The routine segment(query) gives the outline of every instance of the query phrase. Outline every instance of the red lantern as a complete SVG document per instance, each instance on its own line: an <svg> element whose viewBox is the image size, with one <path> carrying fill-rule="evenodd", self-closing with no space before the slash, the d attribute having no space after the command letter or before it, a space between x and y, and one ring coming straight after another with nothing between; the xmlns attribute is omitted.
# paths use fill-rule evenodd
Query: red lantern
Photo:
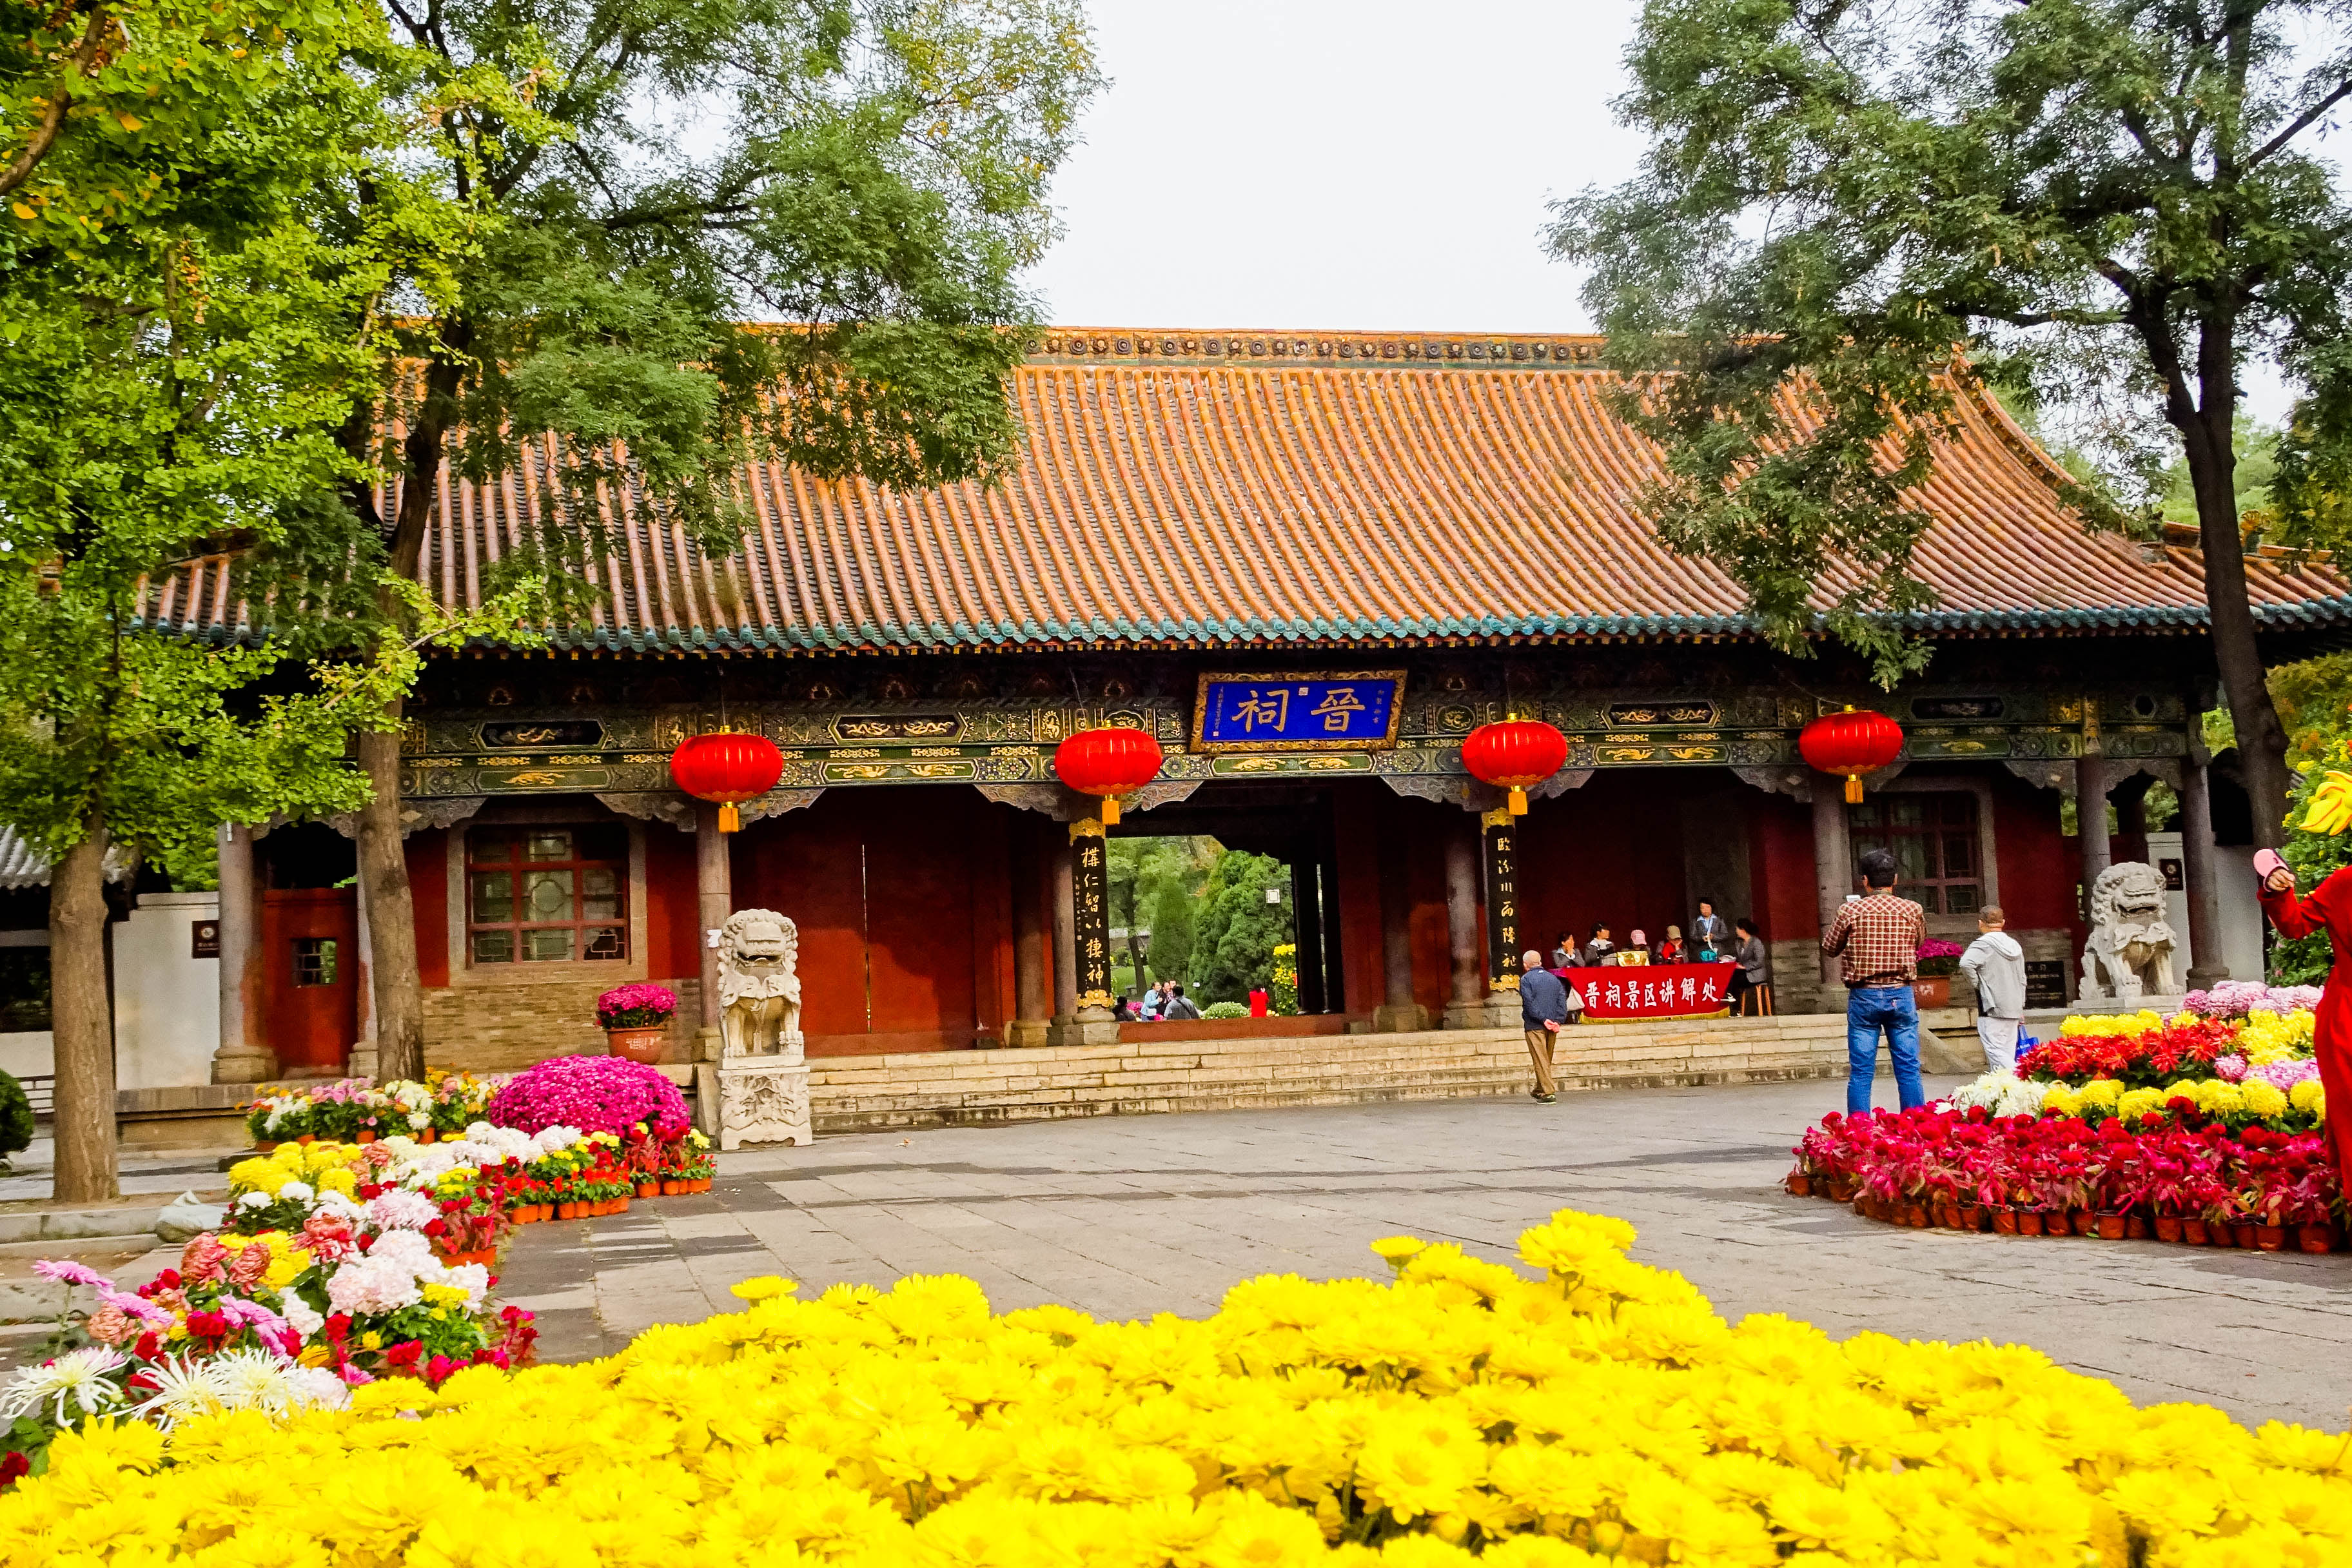
<svg viewBox="0 0 2352 1568"><path fill-rule="evenodd" d="M1145 731L1128 726L1080 731L1061 742L1054 754L1053 765L1057 775L1074 791L1101 797L1101 821L1108 826L1118 822L1118 795L1134 792L1157 777L1163 760L1160 743Z"/></svg>
<svg viewBox="0 0 2352 1568"><path fill-rule="evenodd" d="M1527 787L1548 780L1568 762L1568 742L1553 725L1538 721L1513 720L1482 725L1465 737L1461 749L1465 768L1483 782L1508 790L1507 805L1512 816L1523 816L1528 810Z"/></svg>
<svg viewBox="0 0 2352 1568"><path fill-rule="evenodd" d="M735 804L761 795L776 785L782 770L782 758L776 745L761 735L722 731L692 737L677 747L670 759L670 773L678 788L695 798L719 803L719 827L722 833L738 831L742 824Z"/></svg>
<svg viewBox="0 0 2352 1568"><path fill-rule="evenodd" d="M1877 711L1855 709L1849 705L1839 712L1815 718L1800 734L1800 750L1806 762L1818 771L1845 776L1844 798L1849 805L1862 802L1864 795L1861 775L1890 764L1899 757L1904 744L1903 731L1894 720Z"/></svg>

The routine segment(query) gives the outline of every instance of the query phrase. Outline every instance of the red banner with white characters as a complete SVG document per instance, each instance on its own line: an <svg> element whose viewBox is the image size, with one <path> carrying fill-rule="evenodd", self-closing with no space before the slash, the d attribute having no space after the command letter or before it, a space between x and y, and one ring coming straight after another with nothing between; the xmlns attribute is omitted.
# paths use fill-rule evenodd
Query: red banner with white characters
<svg viewBox="0 0 2352 1568"><path fill-rule="evenodd" d="M1573 968L1559 973L1583 996L1586 1021L1685 1018L1716 1016L1726 1011L1735 963L1725 962L1711 963Z"/></svg>

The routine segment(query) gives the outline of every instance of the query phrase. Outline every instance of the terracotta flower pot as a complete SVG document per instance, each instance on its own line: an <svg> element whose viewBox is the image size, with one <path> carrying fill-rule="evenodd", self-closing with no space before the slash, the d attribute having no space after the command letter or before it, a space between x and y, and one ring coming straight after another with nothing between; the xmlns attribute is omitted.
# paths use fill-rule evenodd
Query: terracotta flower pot
<svg viewBox="0 0 2352 1568"><path fill-rule="evenodd" d="M560 1220L569 1220L578 1216L579 1205L575 1203L561 1203L556 1205L557 1216Z"/></svg>
<svg viewBox="0 0 2352 1568"><path fill-rule="evenodd" d="M1841 1204L1852 1203L1856 1195L1856 1187L1849 1181L1832 1179L1830 1187L1830 1196L1832 1201Z"/></svg>
<svg viewBox="0 0 2352 1568"><path fill-rule="evenodd" d="M1806 1173L1797 1172L1790 1174L1786 1179L1786 1189L1790 1194L1802 1197L1810 1195L1811 1189L1811 1179Z"/></svg>
<svg viewBox="0 0 2352 1568"><path fill-rule="evenodd" d="M2151 1234L2148 1216L2143 1211L2132 1210L2126 1215L2125 1237L2128 1239L2147 1239Z"/></svg>
<svg viewBox="0 0 2352 1568"><path fill-rule="evenodd" d="M1933 1205L1932 1214L1935 1225L1939 1228L1955 1229L1962 1228L1960 1211L1957 1204L1940 1203Z"/></svg>
<svg viewBox="0 0 2352 1568"><path fill-rule="evenodd" d="M2179 1215L2157 1215L2154 1221L2155 1238L2161 1242L2179 1243L2184 1239L2184 1220Z"/></svg>
<svg viewBox="0 0 2352 1568"><path fill-rule="evenodd" d="M2242 1249L2254 1249L2257 1244L2256 1233L2257 1227L2253 1221L2240 1222L2232 1221L2230 1226L2234 1241L2234 1245Z"/></svg>
<svg viewBox="0 0 2352 1568"><path fill-rule="evenodd" d="M425 1144L430 1144L436 1142L438 1135L436 1130L432 1127L428 1126L416 1134L416 1142Z"/></svg>
<svg viewBox="0 0 2352 1568"><path fill-rule="evenodd" d="M355 1136L355 1142L362 1145L374 1143L378 1138L378 1133L373 1130L360 1130Z"/></svg>
<svg viewBox="0 0 2352 1568"><path fill-rule="evenodd" d="M658 1195L662 1189L658 1181L641 1181L636 1185L635 1195L640 1198L649 1198Z"/></svg>
<svg viewBox="0 0 2352 1568"><path fill-rule="evenodd" d="M2200 1217L2182 1216L2179 1222L2181 1239L2188 1245L2205 1246L2213 1244L2206 1221Z"/></svg>
<svg viewBox="0 0 2352 1568"><path fill-rule="evenodd" d="M2120 1212L2099 1212L2095 1217L2095 1233L2100 1239L2124 1239L2126 1226L2125 1217Z"/></svg>
<svg viewBox="0 0 2352 1568"><path fill-rule="evenodd" d="M2020 1215L2013 1208L1997 1207L1991 1211L1992 1230L1997 1235L2018 1235L2020 1228Z"/></svg>
<svg viewBox="0 0 2352 1568"><path fill-rule="evenodd" d="M2338 1249L2341 1241L2340 1233L2332 1222L2299 1224L2295 1228L2297 1250L2306 1253L2325 1253Z"/></svg>
<svg viewBox="0 0 2352 1568"><path fill-rule="evenodd" d="M2021 1210L2014 1212L2015 1226L2018 1235L2030 1237L2038 1237L2044 1234L2044 1216L2037 1211Z"/></svg>
<svg viewBox="0 0 2352 1568"><path fill-rule="evenodd" d="M1918 976L1912 984L1915 994L1915 1005L1919 1012L1926 1012L1949 1006L1952 977L1948 975Z"/></svg>
<svg viewBox="0 0 2352 1568"><path fill-rule="evenodd" d="M669 1030L667 1023L642 1027L606 1030L609 1054L643 1065L660 1065L667 1052Z"/></svg>
<svg viewBox="0 0 2352 1568"><path fill-rule="evenodd" d="M2255 1246L2260 1251L2273 1252L2282 1250L2285 1242L2286 1227L2282 1225L2259 1224L2254 1226L2255 1237Z"/></svg>
<svg viewBox="0 0 2352 1568"><path fill-rule="evenodd" d="M299 1134L295 1141L299 1145L309 1145L314 1142L313 1134Z"/></svg>
<svg viewBox="0 0 2352 1568"><path fill-rule="evenodd" d="M1927 1205L1914 1202L1904 1204L1901 1213L1902 1223L1907 1226L1916 1227L1927 1227L1931 1221Z"/></svg>
<svg viewBox="0 0 2352 1568"><path fill-rule="evenodd" d="M2073 1212L2072 1218L2074 1234L2082 1237L2089 1237L2097 1234L2097 1216L2094 1211L2087 1209L2079 1209Z"/></svg>

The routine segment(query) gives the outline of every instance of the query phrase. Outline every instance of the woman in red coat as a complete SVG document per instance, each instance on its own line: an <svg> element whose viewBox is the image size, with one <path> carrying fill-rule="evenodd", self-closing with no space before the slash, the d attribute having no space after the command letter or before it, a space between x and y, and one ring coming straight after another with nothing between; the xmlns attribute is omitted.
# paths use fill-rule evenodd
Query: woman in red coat
<svg viewBox="0 0 2352 1568"><path fill-rule="evenodd" d="M2335 870L2307 898L2297 894L2292 871L2281 864L2261 884L2260 900L2272 922L2285 938L2303 938L2324 929L2330 939L2333 961L2315 1016L2315 1052L2326 1100L2328 1131L2344 1194L2352 1197L2352 867Z"/></svg>

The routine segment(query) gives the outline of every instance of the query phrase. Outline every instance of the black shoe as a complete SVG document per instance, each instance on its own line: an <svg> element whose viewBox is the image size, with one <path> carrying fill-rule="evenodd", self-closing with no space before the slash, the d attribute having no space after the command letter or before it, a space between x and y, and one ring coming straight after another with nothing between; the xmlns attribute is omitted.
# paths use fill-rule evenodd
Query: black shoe
<svg viewBox="0 0 2352 1568"><path fill-rule="evenodd" d="M1531 1097L1538 1104L1551 1104L1556 1102L1558 1098L1557 1094L1546 1094L1538 1089L1531 1091Z"/></svg>

